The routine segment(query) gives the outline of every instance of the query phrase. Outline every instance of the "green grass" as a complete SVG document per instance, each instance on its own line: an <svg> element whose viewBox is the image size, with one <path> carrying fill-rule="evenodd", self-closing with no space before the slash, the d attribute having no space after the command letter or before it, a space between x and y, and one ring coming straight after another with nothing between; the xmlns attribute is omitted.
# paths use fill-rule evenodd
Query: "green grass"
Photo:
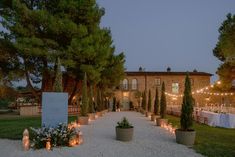
<svg viewBox="0 0 235 157"><path fill-rule="evenodd" d="M193 148L199 153L209 157L235 157L235 129L228 129L224 128L212 127L206 125L194 123L193 127L196 131L196 137L195 144ZM177 117L172 116L168 116L169 122L180 127L180 119Z"/></svg>
<svg viewBox="0 0 235 157"><path fill-rule="evenodd" d="M41 117L10 117L8 118L1 118L0 121L0 138L15 139L20 139L22 138L22 134L25 128L33 127L37 128L41 126ZM69 117L69 121L74 121L76 118L76 116L71 116L73 117Z"/></svg>

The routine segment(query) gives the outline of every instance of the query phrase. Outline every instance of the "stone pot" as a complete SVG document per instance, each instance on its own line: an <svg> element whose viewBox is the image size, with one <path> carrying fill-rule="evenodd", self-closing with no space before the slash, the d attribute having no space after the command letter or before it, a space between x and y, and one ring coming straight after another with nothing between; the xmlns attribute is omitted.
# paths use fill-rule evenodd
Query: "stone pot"
<svg viewBox="0 0 235 157"><path fill-rule="evenodd" d="M168 123L168 119L166 119L158 118L156 122L157 126L162 126L163 124L167 124Z"/></svg>
<svg viewBox="0 0 235 157"><path fill-rule="evenodd" d="M80 116L78 119L79 124L82 125L88 125L88 121L89 117L87 115L86 117Z"/></svg>
<svg viewBox="0 0 235 157"><path fill-rule="evenodd" d="M89 120L95 120L95 113L90 113L88 114Z"/></svg>
<svg viewBox="0 0 235 157"><path fill-rule="evenodd" d="M120 128L116 127L116 139L122 141L131 141L133 137L134 128Z"/></svg>
<svg viewBox="0 0 235 157"><path fill-rule="evenodd" d="M195 130L184 131L180 129L176 129L175 133L176 137L176 141L177 143L185 145L191 147L193 146L195 140L196 132Z"/></svg>

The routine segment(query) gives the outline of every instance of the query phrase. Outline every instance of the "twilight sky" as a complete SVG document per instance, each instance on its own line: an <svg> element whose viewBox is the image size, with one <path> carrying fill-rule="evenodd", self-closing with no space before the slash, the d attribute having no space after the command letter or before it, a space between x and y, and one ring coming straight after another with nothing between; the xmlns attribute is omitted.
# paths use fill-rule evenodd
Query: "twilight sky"
<svg viewBox="0 0 235 157"><path fill-rule="evenodd" d="M97 2L100 6L105 8L106 13L102 19L101 26L110 27L117 53L124 51L126 56L126 62L125 67L129 70L138 70L139 66L145 67L147 71L165 71L169 65L173 71L191 71L196 68L199 71L208 72L214 74L220 63L213 55L212 51L216 44L219 34L218 29L228 13L235 14L235 0L151 0L97 0ZM213 76L212 81L216 80L218 76Z"/></svg>

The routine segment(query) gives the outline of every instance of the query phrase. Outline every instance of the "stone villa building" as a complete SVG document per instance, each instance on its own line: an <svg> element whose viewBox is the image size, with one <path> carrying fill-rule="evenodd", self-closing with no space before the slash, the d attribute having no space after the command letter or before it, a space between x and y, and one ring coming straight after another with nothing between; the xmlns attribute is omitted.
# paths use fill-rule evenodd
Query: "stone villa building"
<svg viewBox="0 0 235 157"><path fill-rule="evenodd" d="M187 72L171 72L169 68L166 72L143 71L129 71L125 72L126 76L125 77L121 82L119 87L115 90L115 95L121 106L120 107L127 111L130 107L130 102L132 102L134 107L134 108L138 108L140 105L142 98L140 93L146 91L146 97L148 100L148 91L151 90L152 103L153 105L155 95L155 91L157 87L160 97L161 87L161 86L163 82L165 83L166 93L177 95L179 96L183 94L184 88L184 83ZM193 71L194 72L189 72L188 71L192 86L192 91L194 91L210 85L210 79L212 75L212 74L209 73ZM181 104L182 98L173 98L169 96L167 96L167 103L168 105Z"/></svg>

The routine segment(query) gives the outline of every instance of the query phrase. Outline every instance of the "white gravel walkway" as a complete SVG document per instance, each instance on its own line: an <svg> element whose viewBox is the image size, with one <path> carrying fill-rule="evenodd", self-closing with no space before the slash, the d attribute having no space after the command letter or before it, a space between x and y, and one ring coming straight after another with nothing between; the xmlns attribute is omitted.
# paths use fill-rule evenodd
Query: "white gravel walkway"
<svg viewBox="0 0 235 157"><path fill-rule="evenodd" d="M202 157L202 155L195 153L195 151L186 147L175 142L175 137L166 131L162 128L155 126L154 123L149 120L145 117L139 113L133 112L110 112L95 121L91 122L91 124L87 126L82 126L81 129L83 131L84 139L84 143L81 145L76 147L72 147L54 148L53 151L46 151L45 149L37 150L23 151L21 147L21 141L14 141L10 140L0 139L0 157ZM122 119L123 116L126 116L130 122L134 125L134 137L133 141L129 142L123 142L115 140L115 130L116 122Z"/></svg>

